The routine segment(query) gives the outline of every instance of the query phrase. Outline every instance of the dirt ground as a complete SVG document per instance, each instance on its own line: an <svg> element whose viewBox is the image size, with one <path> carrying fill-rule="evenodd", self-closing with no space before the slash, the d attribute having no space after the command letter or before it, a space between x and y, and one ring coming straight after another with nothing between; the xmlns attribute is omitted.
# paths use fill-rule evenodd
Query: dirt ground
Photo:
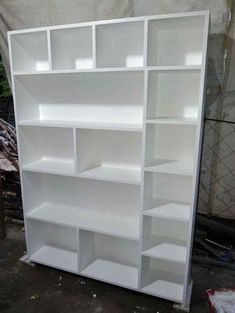
<svg viewBox="0 0 235 313"><path fill-rule="evenodd" d="M0 312L3 313L115 313L167 313L172 312L172 303L167 301L124 289L97 281L50 268L38 265L34 267L20 263L19 258L25 253L25 247L24 232L22 227L9 225L7 239L0 242ZM234 287L235 279L235 272L218 267L193 265L192 270L192 277L194 281L191 310L192 313L204 313L208 312L205 294L205 290L209 288L228 287Z"/></svg>

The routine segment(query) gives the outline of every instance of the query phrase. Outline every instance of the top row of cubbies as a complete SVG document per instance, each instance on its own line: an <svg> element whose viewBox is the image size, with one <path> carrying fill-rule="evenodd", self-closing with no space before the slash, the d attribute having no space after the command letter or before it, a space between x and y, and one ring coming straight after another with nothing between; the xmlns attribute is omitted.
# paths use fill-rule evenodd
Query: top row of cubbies
<svg viewBox="0 0 235 313"><path fill-rule="evenodd" d="M73 26L57 27L41 29L24 32L16 32L12 34L12 50L13 72L16 73L47 71L80 70L100 68L139 68L145 66L200 66L202 61L202 52L204 29L204 16L195 14L195 16L188 16L169 18L149 18L145 20L141 18L135 22L131 22L118 20L112 23L106 22L85 23Z"/></svg>

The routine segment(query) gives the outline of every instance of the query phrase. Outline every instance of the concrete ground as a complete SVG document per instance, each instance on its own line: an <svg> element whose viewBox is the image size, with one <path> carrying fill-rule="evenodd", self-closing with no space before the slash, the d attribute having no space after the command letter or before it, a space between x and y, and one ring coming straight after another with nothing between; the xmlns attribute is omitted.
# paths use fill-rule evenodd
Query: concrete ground
<svg viewBox="0 0 235 313"><path fill-rule="evenodd" d="M22 227L9 225L7 239L0 242L0 313L93 313L168 313L172 311L172 303L167 301L138 293L90 279L85 278L47 267L38 265L35 267L23 264L18 261L25 251L24 233ZM193 265L192 272L194 283L192 298L191 313L206 313L208 310L205 295L205 290L209 288L228 287L234 287L235 277L235 272L216 267L204 267L197 265Z"/></svg>

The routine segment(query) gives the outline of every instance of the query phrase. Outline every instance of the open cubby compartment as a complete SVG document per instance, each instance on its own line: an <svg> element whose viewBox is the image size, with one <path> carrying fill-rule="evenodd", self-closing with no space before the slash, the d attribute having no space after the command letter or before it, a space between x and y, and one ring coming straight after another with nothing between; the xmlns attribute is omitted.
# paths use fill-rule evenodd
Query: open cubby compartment
<svg viewBox="0 0 235 313"><path fill-rule="evenodd" d="M183 301L184 285L184 279L185 265L183 264L166 261L153 258L147 256L143 256L142 259L141 273L141 277L142 291L151 295L156 296L181 303Z"/></svg>
<svg viewBox="0 0 235 313"><path fill-rule="evenodd" d="M205 17L204 15L199 16L180 17L161 19L153 19L148 21L148 50L147 63L151 66L155 65L160 66L197 65L202 65L202 60Z"/></svg>
<svg viewBox="0 0 235 313"><path fill-rule="evenodd" d="M85 129L77 129L77 149L78 169L81 176L89 178L100 179L125 183L136 184L140 185L141 179L141 155L142 137L140 132L133 132L86 129Z"/></svg>
<svg viewBox="0 0 235 313"><path fill-rule="evenodd" d="M144 215L149 216L158 217L167 220L167 219L172 220L179 221L183 222L187 224L189 220L191 211L192 185L192 177L190 176L165 174L163 173L145 172L144 183Z"/></svg>
<svg viewBox="0 0 235 313"><path fill-rule="evenodd" d="M13 72L42 71L46 71L50 69L49 66L48 48L47 33L46 31L38 31L34 32L31 32L11 35L12 60Z"/></svg>
<svg viewBox="0 0 235 313"><path fill-rule="evenodd" d="M93 230L126 238L139 239L139 215L141 202L140 195L140 186L123 184L73 177L40 173L33 173L23 171L23 179L24 191L24 206L26 214L29 217L74 227L82 227Z"/></svg>
<svg viewBox="0 0 235 313"><path fill-rule="evenodd" d="M142 67L144 58L144 21L137 21L135 22L123 22L101 25L96 25L96 63L97 67Z"/></svg>
<svg viewBox="0 0 235 313"><path fill-rule="evenodd" d="M92 42L92 26L87 26L83 27L66 28L51 30L50 33L51 43L52 65L52 70L80 69L93 68Z"/></svg>
<svg viewBox="0 0 235 313"><path fill-rule="evenodd" d="M107 124L115 128L115 125L124 125L132 127L136 125L142 125L143 119L143 83L144 75L143 71L131 71L129 72L113 72L83 73L51 74L36 75L18 76L15 81L16 95L16 100L18 108L18 118L19 122L26 121L36 123L71 123L76 123L94 125L102 125Z"/></svg>
<svg viewBox="0 0 235 313"><path fill-rule="evenodd" d="M125 239L80 229L79 232L79 270L81 274L90 277L125 287L137 289L138 281L138 270L139 248L139 242L137 241Z"/></svg>
<svg viewBox="0 0 235 313"><path fill-rule="evenodd" d="M156 119L156 122L161 122L161 120L171 122L178 121L178 123L196 122L198 115L200 82L201 72L198 70L179 70L167 71L149 70L148 75L148 84L147 117L150 121Z"/></svg>
<svg viewBox="0 0 235 313"><path fill-rule="evenodd" d="M172 220L159 218L148 216L144 216L143 221L143 232L142 249L144 255L173 262L184 263L186 262L187 242L187 237L188 227L187 223L179 221Z"/></svg>
<svg viewBox="0 0 235 313"><path fill-rule="evenodd" d="M78 272L77 244L77 232L75 228L68 227L51 223L27 219L27 250L29 257L31 261L45 265L54 267L76 273Z"/></svg>
<svg viewBox="0 0 235 313"><path fill-rule="evenodd" d="M152 124L147 124L146 129L146 139L145 162L145 170L150 171L161 173L165 173L184 175L192 175L193 171L195 154L196 132L196 125Z"/></svg>
<svg viewBox="0 0 235 313"><path fill-rule="evenodd" d="M30 170L40 171L44 172L67 173L75 173L74 151L73 138L73 130L68 128L45 127L29 126L19 126L19 140L21 152L21 165L23 169Z"/></svg>

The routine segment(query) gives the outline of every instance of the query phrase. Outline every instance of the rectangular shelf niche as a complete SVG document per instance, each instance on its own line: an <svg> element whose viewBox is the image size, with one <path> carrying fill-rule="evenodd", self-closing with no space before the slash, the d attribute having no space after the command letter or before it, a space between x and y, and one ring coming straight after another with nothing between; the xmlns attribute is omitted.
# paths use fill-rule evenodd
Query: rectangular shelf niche
<svg viewBox="0 0 235 313"><path fill-rule="evenodd" d="M207 44L209 12L198 12L130 18L12 31L8 35L17 130L26 232L27 253L31 261L92 278L155 296L185 304L188 300L191 241L197 192L203 108L203 97Z"/></svg>

